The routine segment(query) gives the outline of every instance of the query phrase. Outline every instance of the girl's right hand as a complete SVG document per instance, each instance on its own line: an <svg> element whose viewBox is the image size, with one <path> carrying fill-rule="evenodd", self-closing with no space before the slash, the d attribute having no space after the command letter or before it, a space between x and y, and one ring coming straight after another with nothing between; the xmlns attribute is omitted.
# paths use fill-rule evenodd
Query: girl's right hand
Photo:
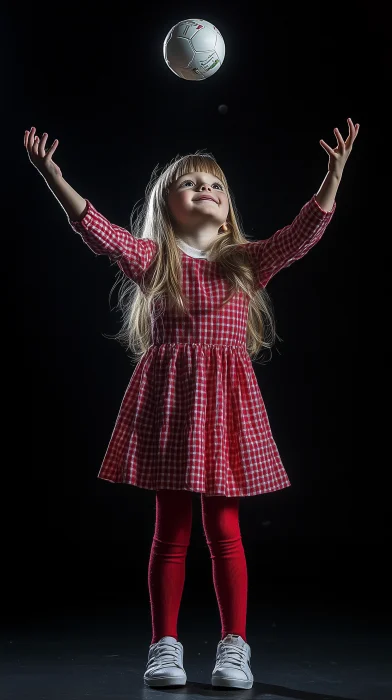
<svg viewBox="0 0 392 700"><path fill-rule="evenodd" d="M30 161L45 178L52 176L63 177L60 169L51 158L58 144L57 138L46 152L45 147L48 136L45 132L40 140L35 133L35 127L32 127L30 131L25 131L24 140L24 144L28 154Z"/></svg>

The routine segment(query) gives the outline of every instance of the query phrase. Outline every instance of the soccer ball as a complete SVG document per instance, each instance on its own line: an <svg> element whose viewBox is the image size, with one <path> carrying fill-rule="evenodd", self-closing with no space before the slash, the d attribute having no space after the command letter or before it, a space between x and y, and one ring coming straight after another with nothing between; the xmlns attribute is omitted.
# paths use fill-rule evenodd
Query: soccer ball
<svg viewBox="0 0 392 700"><path fill-rule="evenodd" d="M208 21L197 19L187 19L178 23L170 30L165 39L163 47L164 59L169 68L178 76L187 80L203 80L211 76L218 71L223 62L225 54L225 45L222 36L217 28Z"/></svg>

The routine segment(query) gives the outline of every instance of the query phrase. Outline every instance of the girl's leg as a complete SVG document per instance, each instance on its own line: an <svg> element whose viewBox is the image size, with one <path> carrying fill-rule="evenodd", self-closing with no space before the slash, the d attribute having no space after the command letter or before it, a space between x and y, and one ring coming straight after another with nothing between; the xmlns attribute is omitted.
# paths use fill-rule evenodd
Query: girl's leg
<svg viewBox="0 0 392 700"><path fill-rule="evenodd" d="M203 526L212 561L213 580L220 614L222 639L229 633L241 635L246 643L246 623L248 579L246 561L239 524L239 504L240 498L220 496L207 497L202 493L201 500Z"/></svg>
<svg viewBox="0 0 392 700"><path fill-rule="evenodd" d="M162 490L156 492L156 515L155 530L151 550L148 571L148 582L152 622L152 639L151 644L155 643L164 636L171 636L177 638L177 621L185 580L185 568L187 551L190 541L192 522L192 493L186 491Z"/></svg>

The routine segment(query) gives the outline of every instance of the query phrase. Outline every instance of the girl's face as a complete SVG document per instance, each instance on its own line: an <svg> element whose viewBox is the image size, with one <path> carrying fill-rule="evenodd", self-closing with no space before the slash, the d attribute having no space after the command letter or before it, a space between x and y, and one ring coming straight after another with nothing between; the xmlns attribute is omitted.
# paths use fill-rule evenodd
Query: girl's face
<svg viewBox="0 0 392 700"><path fill-rule="evenodd" d="M192 172L181 176L170 185L168 195L168 205L172 216L179 228L189 233L192 229L199 232L203 230L217 233L221 225L227 221L229 210L228 194L222 181L210 173L202 172Z"/></svg>

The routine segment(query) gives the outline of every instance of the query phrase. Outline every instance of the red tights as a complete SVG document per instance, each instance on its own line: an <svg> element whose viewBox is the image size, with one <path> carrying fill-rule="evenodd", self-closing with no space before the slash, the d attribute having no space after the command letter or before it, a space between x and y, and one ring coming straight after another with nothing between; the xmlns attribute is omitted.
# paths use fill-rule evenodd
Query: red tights
<svg viewBox="0 0 392 700"><path fill-rule="evenodd" d="M169 490L156 491L156 520L148 570L148 582L152 621L152 645L165 635L177 638L177 622L184 585L186 557L190 539L192 523L192 492ZM248 579L246 562L239 523L239 497L214 496L210 497L201 494L201 502L203 526L212 562L213 581L220 614L222 640L228 633L239 634L246 642L246 619Z"/></svg>

